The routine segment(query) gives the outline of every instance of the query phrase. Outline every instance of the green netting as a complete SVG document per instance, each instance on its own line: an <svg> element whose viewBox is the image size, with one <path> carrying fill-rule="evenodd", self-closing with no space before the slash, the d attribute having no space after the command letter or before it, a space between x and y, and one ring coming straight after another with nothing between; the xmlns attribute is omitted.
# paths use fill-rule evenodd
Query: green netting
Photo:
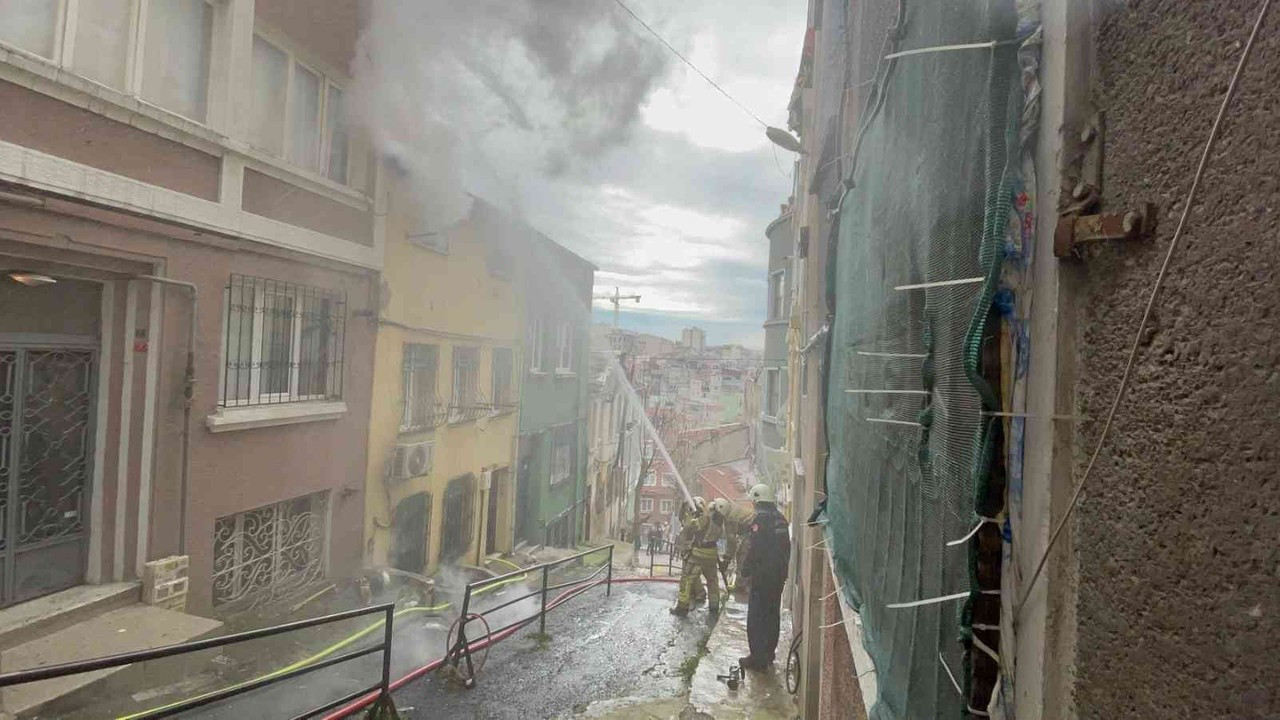
<svg viewBox="0 0 1280 720"><path fill-rule="evenodd" d="M978 373L980 345L998 276L1009 207L1009 118L1017 69L1015 45L1003 44L994 49L956 50L902 57L879 73L883 101L866 128L842 205L831 276L835 302L828 369L827 535L843 590L861 616L866 648L875 665L879 695L871 718L896 719L963 717L967 703L948 678L944 662L963 686L968 682L962 638L967 629L963 601L892 610L885 605L973 591L968 544L948 548L945 543L965 536L975 523L975 497L982 491L991 459L984 405L994 410L994 397ZM1016 16L1012 0L965 3L936 0L906 4L898 51L1014 38ZM897 286L978 278L981 282L898 291ZM847 390L926 390L928 395L851 393Z"/></svg>

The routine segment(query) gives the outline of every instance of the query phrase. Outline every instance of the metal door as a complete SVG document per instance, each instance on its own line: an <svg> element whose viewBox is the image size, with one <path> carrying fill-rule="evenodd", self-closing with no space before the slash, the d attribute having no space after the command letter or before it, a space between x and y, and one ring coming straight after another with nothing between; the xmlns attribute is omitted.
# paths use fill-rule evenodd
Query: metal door
<svg viewBox="0 0 1280 720"><path fill-rule="evenodd" d="M0 347L0 605L6 606L80 584L83 580L87 535L83 509L90 468L94 354L92 350L60 348L22 348Z"/></svg>

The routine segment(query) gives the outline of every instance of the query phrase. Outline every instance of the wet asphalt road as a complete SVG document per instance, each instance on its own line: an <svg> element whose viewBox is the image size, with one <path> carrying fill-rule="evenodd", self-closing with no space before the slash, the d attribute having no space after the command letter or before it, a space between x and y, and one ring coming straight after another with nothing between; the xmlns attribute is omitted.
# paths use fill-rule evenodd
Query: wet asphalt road
<svg viewBox="0 0 1280 720"><path fill-rule="evenodd" d="M686 686L680 667L711 629L703 609L682 620L668 614L667 609L675 603L675 585L639 583L615 586L612 597L605 598L603 588L593 590L559 607L548 616L546 643L535 640L536 625L493 647L472 691L454 687L435 674L396 692L396 702L404 716L413 720L465 718L523 719L569 717L593 701L623 697L659 698L677 696Z"/></svg>

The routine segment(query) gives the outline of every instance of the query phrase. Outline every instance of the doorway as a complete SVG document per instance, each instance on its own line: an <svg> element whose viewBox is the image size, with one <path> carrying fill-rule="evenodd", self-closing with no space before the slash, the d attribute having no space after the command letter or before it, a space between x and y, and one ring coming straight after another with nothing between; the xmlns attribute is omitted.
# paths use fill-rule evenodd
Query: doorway
<svg viewBox="0 0 1280 720"><path fill-rule="evenodd" d="M488 491L486 527L485 553L489 555L498 551L497 545L500 510L506 496L509 474L509 468L494 469L491 473L490 487Z"/></svg>
<svg viewBox="0 0 1280 720"><path fill-rule="evenodd" d="M89 483L94 392L95 351L89 348L0 345L0 606L9 606L83 583L88 539L83 503Z"/></svg>

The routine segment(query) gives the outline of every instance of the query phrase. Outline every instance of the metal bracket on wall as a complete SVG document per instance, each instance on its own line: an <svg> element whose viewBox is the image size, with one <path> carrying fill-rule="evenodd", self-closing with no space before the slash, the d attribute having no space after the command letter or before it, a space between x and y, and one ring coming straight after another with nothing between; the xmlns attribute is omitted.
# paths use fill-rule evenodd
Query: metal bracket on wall
<svg viewBox="0 0 1280 720"><path fill-rule="evenodd" d="M1096 113L1080 131L1077 164L1078 179L1070 191L1070 202L1060 211L1054 237L1054 255L1061 259L1082 257L1083 251L1088 244L1106 240L1127 240L1151 237L1156 226L1157 214L1154 204L1146 202L1141 208L1119 213L1098 213L1102 201L1103 117Z"/></svg>
<svg viewBox="0 0 1280 720"><path fill-rule="evenodd" d="M1068 214L1059 218L1054 237L1054 255L1061 259L1079 257L1084 247L1089 244L1109 240L1131 240L1149 237L1153 234L1157 220L1157 212L1154 203L1147 203L1140 209L1117 213L1106 213L1087 215Z"/></svg>

